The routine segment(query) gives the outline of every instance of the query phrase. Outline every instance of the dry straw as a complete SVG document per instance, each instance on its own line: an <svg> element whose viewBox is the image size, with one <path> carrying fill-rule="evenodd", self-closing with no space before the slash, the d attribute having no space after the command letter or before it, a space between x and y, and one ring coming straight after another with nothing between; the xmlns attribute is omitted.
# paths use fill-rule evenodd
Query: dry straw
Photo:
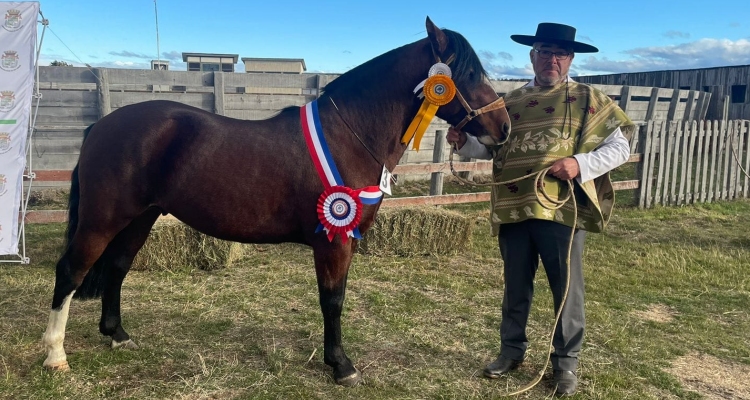
<svg viewBox="0 0 750 400"><path fill-rule="evenodd" d="M455 254L467 246L471 239L472 220L454 211L430 207L410 207L406 208L388 208L380 210L373 225L364 236L358 247L360 253L372 255L396 255L403 256L426 255L440 255Z"/></svg>
<svg viewBox="0 0 750 400"><path fill-rule="evenodd" d="M468 245L471 237L472 221L458 213L442 209L422 207L414 208L381 209L374 224L366 233L358 248L359 253L378 256L394 255L403 256L455 254ZM164 270L168 271L189 270L215 270L224 268L241 259L251 249L247 245L217 239L199 232L176 220L160 220L153 228L147 241L133 262L132 270Z"/></svg>
<svg viewBox="0 0 750 400"><path fill-rule="evenodd" d="M206 270L214 270L224 268L241 259L244 253L244 248L242 244L218 239L203 234L178 221L159 221L153 228L147 241L134 261L132 270L165 270L169 271L201 269Z"/></svg>

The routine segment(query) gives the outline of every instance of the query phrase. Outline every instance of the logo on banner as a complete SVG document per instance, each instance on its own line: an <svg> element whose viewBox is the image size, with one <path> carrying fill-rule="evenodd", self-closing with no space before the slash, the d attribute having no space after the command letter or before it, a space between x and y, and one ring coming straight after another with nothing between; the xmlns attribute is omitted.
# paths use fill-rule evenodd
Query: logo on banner
<svg viewBox="0 0 750 400"><path fill-rule="evenodd" d="M15 91L5 90L7 91L0 91L0 111L9 111L15 107Z"/></svg>
<svg viewBox="0 0 750 400"><path fill-rule="evenodd" d="M0 154L3 154L7 152L11 149L11 137L9 133L5 132L0 132Z"/></svg>
<svg viewBox="0 0 750 400"><path fill-rule="evenodd" d="M18 69L20 66L19 60L20 58L17 51L13 50L6 50L1 57L2 60L0 64L0 68L6 71L12 71Z"/></svg>
<svg viewBox="0 0 750 400"><path fill-rule="evenodd" d="M7 179L5 175L4 174L0 174L0 196L3 196L7 191L6 185L7 183Z"/></svg>
<svg viewBox="0 0 750 400"><path fill-rule="evenodd" d="M22 18L21 11L16 9L11 9L6 12L5 19L3 27L9 31L15 31L19 30L22 26Z"/></svg>

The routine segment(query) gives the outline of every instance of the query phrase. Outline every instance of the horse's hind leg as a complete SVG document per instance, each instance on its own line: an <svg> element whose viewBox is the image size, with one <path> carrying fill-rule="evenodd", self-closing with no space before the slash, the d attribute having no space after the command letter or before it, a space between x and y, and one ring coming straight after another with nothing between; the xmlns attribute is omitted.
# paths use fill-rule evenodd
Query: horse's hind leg
<svg viewBox="0 0 750 400"><path fill-rule="evenodd" d="M82 228L77 231L73 237L65 252L56 265L56 277L52 305L47 328L43 336L43 343L47 352L47 357L44 362L43 366L56 370L68 370L68 365L63 345L71 298L83 280L89 269L104 251L112 236L90 229Z"/></svg>
<svg viewBox="0 0 750 400"><path fill-rule="evenodd" d="M351 239L348 244L332 251L329 244L322 246L325 250L314 248L315 265L319 292L319 299L324 321L324 362L333 368L334 379L336 383L345 386L353 386L361 382L361 374L355 367L343 350L341 335L341 316L345 294L348 271L352 258L354 245Z"/></svg>
<svg viewBox="0 0 750 400"><path fill-rule="evenodd" d="M135 349L137 346L122 327L120 306L121 302L121 290L124 279L129 270L136 255L147 239L150 231L160 213L158 209L151 209L132 221L126 228L121 231L109 245L98 262L102 263L105 269L103 274L102 311L99 329L102 334L112 338L111 347L115 349L120 348Z"/></svg>
<svg viewBox="0 0 750 400"><path fill-rule="evenodd" d="M129 223L124 229L112 228L109 234L100 227L111 225L100 221L96 230L87 225L80 228L74 234L66 251L56 265L56 279L51 310L48 325L42 339L48 355L42 365L54 370L65 370L69 369L63 345L70 303L71 299L78 288L82 298L97 297L101 292L103 304L102 320L99 331L110 332L114 340L127 345L129 339L120 324L119 309L120 287L134 256L146 240L150 229L159 214L158 210L149 210ZM121 233L115 234L119 229Z"/></svg>

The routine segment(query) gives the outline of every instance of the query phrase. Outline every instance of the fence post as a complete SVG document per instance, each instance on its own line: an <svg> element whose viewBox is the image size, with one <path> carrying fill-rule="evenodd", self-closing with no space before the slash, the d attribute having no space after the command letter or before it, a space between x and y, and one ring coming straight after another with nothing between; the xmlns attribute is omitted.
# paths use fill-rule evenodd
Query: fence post
<svg viewBox="0 0 750 400"><path fill-rule="evenodd" d="M688 95L682 120L687 121L691 119L692 118L691 114L695 111L693 111L695 107L694 106L696 95L696 91L692 90L690 90L688 94Z"/></svg>
<svg viewBox="0 0 750 400"><path fill-rule="evenodd" d="M463 178L461 179L472 180L473 178L473 172L471 171L460 171L462 172L458 172L459 177ZM465 162L471 162L473 158L469 157L460 156L458 161Z"/></svg>
<svg viewBox="0 0 750 400"><path fill-rule="evenodd" d="M219 71L213 71L214 85L214 112L219 115L225 115L224 104L224 95L225 89L223 72Z"/></svg>
<svg viewBox="0 0 750 400"><path fill-rule="evenodd" d="M648 139L647 135L650 130L649 124L653 124L653 120L649 120L649 123L645 125L637 125L636 131L632 140L636 140L636 146L631 151L631 153L641 153L641 158L635 167L635 175L639 182L639 190L635 192L634 199L634 203L641 208L643 207L641 199L645 192L644 189L646 184L645 171L645 167L647 164L647 154L649 151L646 144Z"/></svg>
<svg viewBox="0 0 750 400"><path fill-rule="evenodd" d="M722 108L722 120L725 121L729 120L729 116L730 96L726 94L723 98L723 102L721 106Z"/></svg>
<svg viewBox="0 0 750 400"><path fill-rule="evenodd" d="M106 68L96 68L94 72L97 79L98 106L99 120L111 112L110 91L109 87L108 72Z"/></svg>
<svg viewBox="0 0 750 400"><path fill-rule="evenodd" d="M625 112L627 113L628 109L630 106L631 97L630 94L630 87L628 86L623 86L621 90L621 95L619 103L619 107Z"/></svg>
<svg viewBox="0 0 750 400"><path fill-rule="evenodd" d="M433 153L433 163L440 163L444 161L444 149L446 141L446 130L436 130ZM431 174L430 194L431 196L442 195L443 187L443 172L435 172Z"/></svg>
<svg viewBox="0 0 750 400"><path fill-rule="evenodd" d="M653 87L651 91L651 95L646 114L644 121L648 121L652 120L658 101L659 87Z"/></svg>
<svg viewBox="0 0 750 400"><path fill-rule="evenodd" d="M680 88L673 88L672 98L671 99L668 111L667 120L672 122L675 118L677 110L677 106L679 105L680 92Z"/></svg>

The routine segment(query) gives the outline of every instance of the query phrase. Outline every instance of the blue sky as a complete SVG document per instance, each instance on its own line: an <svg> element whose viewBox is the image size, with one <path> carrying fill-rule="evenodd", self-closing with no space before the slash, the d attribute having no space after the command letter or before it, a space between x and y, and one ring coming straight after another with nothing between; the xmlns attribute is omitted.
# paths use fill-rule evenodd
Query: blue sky
<svg viewBox="0 0 750 400"><path fill-rule="evenodd" d="M157 0L160 59L169 59L171 70L185 70L181 52L229 53L240 57L304 58L308 72L342 73L380 54L425 37L425 19L428 15L437 26L454 30L464 35L480 56L486 68L494 79L531 77L528 48L510 41L510 34L534 34L538 22L557 22L576 26L578 40L597 46L599 54L577 54L570 72L574 75L586 75L750 64L750 3L746 0L681 1L643 0L567 3L560 1L407 1L298 1L294 0L234 1ZM42 13L50 22L41 48L42 66L56 59L74 64L119 68L148 68L151 59L157 59L155 0L47 0L40 2ZM236 67L242 72L243 67L240 61Z"/></svg>

